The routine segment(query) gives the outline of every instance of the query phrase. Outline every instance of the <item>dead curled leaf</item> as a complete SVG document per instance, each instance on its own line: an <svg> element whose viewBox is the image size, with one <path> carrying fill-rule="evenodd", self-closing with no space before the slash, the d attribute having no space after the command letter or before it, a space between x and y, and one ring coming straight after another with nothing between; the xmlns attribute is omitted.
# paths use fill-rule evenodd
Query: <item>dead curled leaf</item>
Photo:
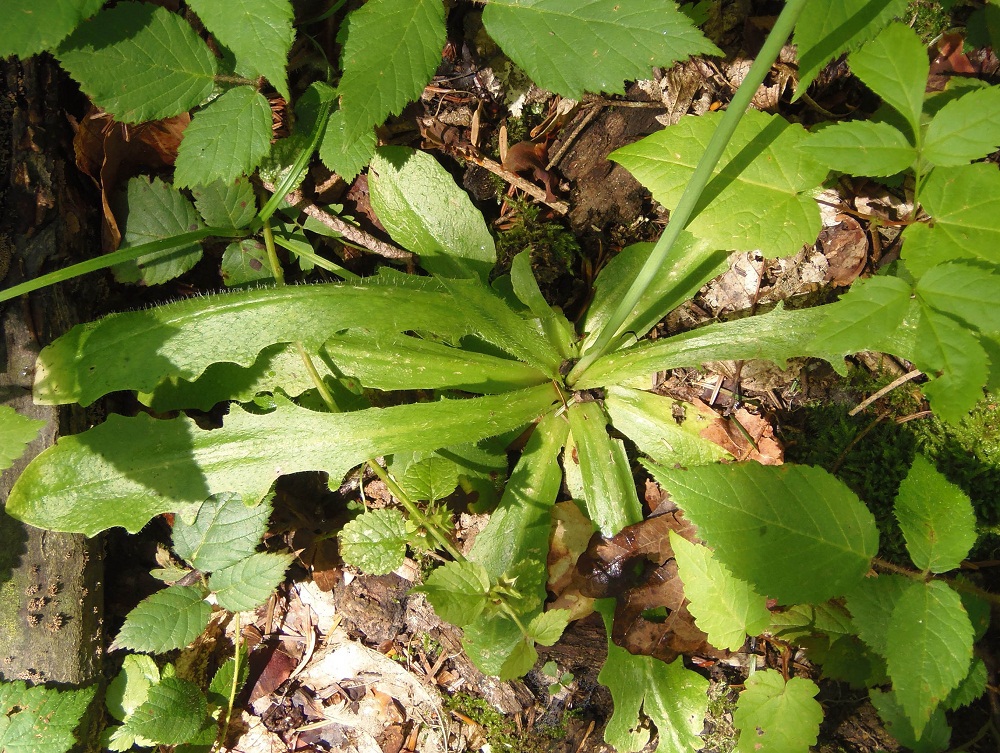
<svg viewBox="0 0 1000 753"><path fill-rule="evenodd" d="M712 423L700 432L700 436L720 446L740 461L752 460L764 465L781 465L783 461L783 448L774 435L773 426L764 418L749 411L744 407L740 407L728 417L719 416L711 407L697 399L693 402L701 413L712 416Z"/></svg>

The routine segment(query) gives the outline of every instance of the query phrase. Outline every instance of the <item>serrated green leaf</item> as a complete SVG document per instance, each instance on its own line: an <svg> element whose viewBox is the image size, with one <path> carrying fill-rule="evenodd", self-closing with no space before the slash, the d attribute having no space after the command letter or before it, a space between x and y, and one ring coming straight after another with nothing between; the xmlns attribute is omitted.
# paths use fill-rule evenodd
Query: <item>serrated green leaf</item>
<svg viewBox="0 0 1000 753"><path fill-rule="evenodd" d="M225 661L214 674L207 692L207 699L210 704L224 708L228 707L230 695L233 689L234 674L236 670L236 659L230 658ZM249 663L245 644L241 644L240 649L239 678L236 684L237 695L249 676Z"/></svg>
<svg viewBox="0 0 1000 753"><path fill-rule="evenodd" d="M805 678L793 677L786 683L780 672L773 670L756 671L747 679L744 690L740 695L733 717L734 726L741 732L736 750L740 753L806 753L816 742L824 711L814 697L820 690L815 683Z"/></svg>
<svg viewBox="0 0 1000 753"><path fill-rule="evenodd" d="M96 685L75 690L58 690L40 685L28 688L24 681L0 682L0 709L5 710L0 716L0 749L6 753L36 753L42 748L48 753L65 753L78 742L72 733L80 722L97 690Z"/></svg>
<svg viewBox="0 0 1000 753"><path fill-rule="evenodd" d="M223 94L195 114L185 131L176 158L174 183L179 187L205 185L217 180L229 182L241 175L250 174L258 167L269 149L272 132L270 107L266 98L250 86L237 86Z"/></svg>
<svg viewBox="0 0 1000 753"><path fill-rule="evenodd" d="M54 48L84 20L98 11L103 4L103 0L52 0L41 4L34 0L9 0L5 5L5 29L0 41L0 59L15 56L25 58Z"/></svg>
<svg viewBox="0 0 1000 753"><path fill-rule="evenodd" d="M501 681L510 681L521 677L528 673L538 661L538 654L531 640L525 637L516 644L501 667L498 676Z"/></svg>
<svg viewBox="0 0 1000 753"><path fill-rule="evenodd" d="M257 209L252 183L247 177L242 175L230 181L216 180L207 185L194 186L192 190L195 206L209 226L241 228L247 226L255 217Z"/></svg>
<svg viewBox="0 0 1000 753"><path fill-rule="evenodd" d="M516 623L502 614L483 614L477 621L464 627L462 645L469 657L484 674L500 676L505 664L524 641L523 633ZM531 670L530 665L525 671Z"/></svg>
<svg viewBox="0 0 1000 753"><path fill-rule="evenodd" d="M567 413L583 481L586 497L584 501L588 516L606 537L613 536L623 528L643 519L642 509L636 493L630 465L622 442L609 436L607 431L608 417L597 402L578 402L571 405Z"/></svg>
<svg viewBox="0 0 1000 753"><path fill-rule="evenodd" d="M926 49L914 30L901 23L894 23L885 28L875 39L850 55L849 62L851 69L864 83L907 120L914 135L919 132L922 107L929 70L929 64Z"/></svg>
<svg viewBox="0 0 1000 753"><path fill-rule="evenodd" d="M241 68L250 69L265 77L286 100L291 99L288 87L286 67L288 54L294 38L292 23L294 12L290 0L192 0L189 4L208 29L219 41L233 52Z"/></svg>
<svg viewBox="0 0 1000 753"><path fill-rule="evenodd" d="M917 151L902 133L890 124L870 121L853 121L833 124L814 133L798 147L816 161L832 170L857 175L882 177L893 175L909 168L917 158Z"/></svg>
<svg viewBox="0 0 1000 753"><path fill-rule="evenodd" d="M338 88L345 123L344 134L347 141L352 142L384 121L389 114L399 114L407 103L418 98L438 67L446 37L444 8L440 0L372 0L348 16L345 24L342 59L343 74Z"/></svg>
<svg viewBox="0 0 1000 753"><path fill-rule="evenodd" d="M909 308L913 291L908 283L897 277L876 276L856 282L840 300L826 309L829 315L819 326L808 348L821 348L844 354L852 353L872 347L877 347L899 328Z"/></svg>
<svg viewBox="0 0 1000 753"><path fill-rule="evenodd" d="M213 573L208 584L209 589L215 592L220 607L235 612L251 610L264 603L285 577L285 573L293 558L291 554L257 552L241 561Z"/></svg>
<svg viewBox="0 0 1000 753"><path fill-rule="evenodd" d="M753 584L758 592L778 599L779 603L819 602L844 594L864 577L878 548L878 534L872 514L844 484L819 467L788 465L765 467L752 463L727 466L705 466L682 470L672 470L646 463L653 475L673 497L688 519L698 527L699 537L712 546L718 561Z"/></svg>
<svg viewBox="0 0 1000 753"><path fill-rule="evenodd" d="M136 246L203 228L202 224L193 204L171 185L157 178L136 177L129 180L126 191L124 212L119 215L119 223L123 225L121 249ZM162 284L189 270L200 260L202 253L201 245L196 242L181 247L144 254L133 260L111 267L119 282L141 282L147 285Z"/></svg>
<svg viewBox="0 0 1000 753"><path fill-rule="evenodd" d="M886 729L902 745L916 753L939 753L949 747L952 729L948 725L943 708L935 709L922 733L919 737L914 734L913 728L894 692L886 692L872 689L869 694L871 702L886 725Z"/></svg>
<svg viewBox="0 0 1000 753"><path fill-rule="evenodd" d="M40 455L18 479L7 503L7 513L47 529L94 533L118 524L135 533L158 512L194 512L193 507L214 494L235 491L251 502L262 498L277 476L307 470L322 470L339 480L352 467L368 459L405 450L428 450L497 435L532 422L549 408L556 396L550 384L501 396L444 401L336 414L317 413L282 402L267 415L251 415L234 405L222 428L204 432L188 417L162 421L140 414L131 420L113 415L104 423L84 433L66 437Z"/></svg>
<svg viewBox="0 0 1000 753"><path fill-rule="evenodd" d="M367 511L346 524L338 535L341 555L345 562L356 567L369 574L380 575L389 573L402 565L405 558L407 542L412 532L401 512L393 507L387 509Z"/></svg>
<svg viewBox="0 0 1000 753"><path fill-rule="evenodd" d="M608 656L597 680L609 688L614 704L614 712L604 731L604 740L620 753L631 753L641 750L649 739L650 731L641 721L640 710L655 723L659 737L656 753L687 753L702 746L701 734L708 705L708 681L686 667L680 658L669 664L648 656L634 655L611 641L614 600L601 600L594 605L602 615L608 637Z"/></svg>
<svg viewBox="0 0 1000 753"><path fill-rule="evenodd" d="M204 599L203 588L195 586L169 586L142 600L127 616L121 630L116 637L112 648L126 648L147 653L161 653L188 645L204 630L211 616L212 608Z"/></svg>
<svg viewBox="0 0 1000 753"><path fill-rule="evenodd" d="M527 634L538 644L545 646L552 646L559 640L568 624L571 613L569 609L552 609L538 615L531 620L527 627Z"/></svg>
<svg viewBox="0 0 1000 753"><path fill-rule="evenodd" d="M979 641L984 637L990 625L991 611L990 603L982 597L965 589L961 589L960 594L963 603L974 629L974 640ZM968 583L967 579L959 574L954 577L958 583Z"/></svg>
<svg viewBox="0 0 1000 753"><path fill-rule="evenodd" d="M211 94L217 69L215 57L186 21L162 7L136 2L123 2L101 12L88 23L81 25L57 50L56 55L62 65L96 104L114 115L119 122L132 123L171 117L196 107Z"/></svg>
<svg viewBox="0 0 1000 753"><path fill-rule="evenodd" d="M917 283L916 292L924 302L935 309L963 320L969 327L984 332L1000 332L1000 310L995 304L1000 298L1000 275L980 267L959 263L945 263L933 267L924 274Z"/></svg>
<svg viewBox="0 0 1000 753"><path fill-rule="evenodd" d="M179 517L175 521L172 534L173 549L178 555L202 572L212 572L236 563L253 553L263 537L272 508L270 499L254 506L247 506L238 494L221 494L210 498L201 505L193 522L189 524Z"/></svg>
<svg viewBox="0 0 1000 753"><path fill-rule="evenodd" d="M660 463L686 466L707 464L731 457L729 453L718 445L702 438L700 434L708 425L708 420L691 405L652 393L612 385L607 391L604 404L614 428L624 434L636 444L640 451ZM674 407L681 407L684 416L679 419L674 415Z"/></svg>
<svg viewBox="0 0 1000 753"><path fill-rule="evenodd" d="M624 80L649 79L652 66L667 66L693 55L716 55L721 53L672 2L652 5L642 0L494 0L483 10L483 23L487 31L506 53L540 87L578 100L585 92L624 93Z"/></svg>
<svg viewBox="0 0 1000 753"><path fill-rule="evenodd" d="M935 114L927 128L921 151L923 159L940 166L958 166L988 156L1000 146L1000 87L993 86L972 91L948 103Z"/></svg>
<svg viewBox="0 0 1000 753"><path fill-rule="evenodd" d="M372 160L368 175L372 206L381 221L394 240L419 256L421 266L433 274L456 277L474 277L485 281L496 259L495 245L481 213L472 203L467 193L458 187L449 173L429 154L402 147L380 147Z"/></svg>
<svg viewBox="0 0 1000 753"><path fill-rule="evenodd" d="M204 695L194 683L174 677L164 677L160 682L150 688L146 702L130 716L125 727L135 734L160 744L178 744L190 741L207 723L207 703Z"/></svg>
<svg viewBox="0 0 1000 753"><path fill-rule="evenodd" d="M889 623L886 659L895 694L917 736L921 736L934 710L967 675L972 657L973 628L958 594L942 581L911 582L897 600Z"/></svg>
<svg viewBox="0 0 1000 753"><path fill-rule="evenodd" d="M376 151L377 139L373 129L364 130L356 138L348 138L346 131L346 124L342 110L337 109L330 117L318 150L320 158L327 167L335 172L347 182L351 182L372 159Z"/></svg>
<svg viewBox="0 0 1000 753"><path fill-rule="evenodd" d="M950 483L923 455L917 454L909 472L902 482L894 504L894 511L911 557L918 569L941 573L958 568L977 538L975 516L970 499L960 488Z"/></svg>
<svg viewBox="0 0 1000 753"><path fill-rule="evenodd" d="M827 63L842 54L873 38L888 22L904 13L907 0L812 0L804 6L795 28L794 39L799 54L799 80L794 97L800 97Z"/></svg>
<svg viewBox="0 0 1000 753"><path fill-rule="evenodd" d="M888 650L889 626L896 603L908 587L911 581L902 575L890 574L883 574L873 578L867 578L848 592L846 602L848 608L853 618L859 637L876 653L885 657Z"/></svg>
<svg viewBox="0 0 1000 753"><path fill-rule="evenodd" d="M764 597L757 593L750 584L736 577L715 559L708 548L690 542L671 531L670 541L684 588L685 598L690 601L688 608L700 629L706 633L711 644L717 647L737 651L742 647L748 634L756 637L769 626L771 616Z"/></svg>
<svg viewBox="0 0 1000 753"><path fill-rule="evenodd" d="M223 284L230 288L265 281L273 281L273 276L265 247L261 241L251 238L247 238L227 245L220 264L220 273Z"/></svg>
<svg viewBox="0 0 1000 753"><path fill-rule="evenodd" d="M833 601L819 604L806 604L794 605L771 613L770 632L776 637L793 642L798 641L804 637L812 635L825 635L833 641L841 637L853 635L857 632L852 622L851 615L841 606Z"/></svg>
<svg viewBox="0 0 1000 753"><path fill-rule="evenodd" d="M853 688L859 689L885 683L887 678L884 660L873 652L857 636L844 636L832 642L825 650L817 651L815 647L807 643L806 648L812 661L816 661L821 664L824 678L848 683Z"/></svg>
<svg viewBox="0 0 1000 753"><path fill-rule="evenodd" d="M812 196L827 175L827 170L796 147L810 137L804 129L777 116L751 110L744 115L731 138L687 228L692 234L707 241L711 247L750 251L759 249L768 257L790 254L815 241L821 227L819 211ZM670 210L676 206L723 113L707 113L701 116L684 117L676 124L612 153L609 157L623 165L653 194L654 198Z"/></svg>
<svg viewBox="0 0 1000 753"><path fill-rule="evenodd" d="M937 264L964 258L980 259L992 265L1000 264L1000 227L993 220L1000 212L1000 172L994 164L978 163L972 165L934 169L921 187L920 200L924 208L933 218L931 224L919 223L908 226L903 234L902 255L909 270L918 278Z"/></svg>
<svg viewBox="0 0 1000 753"><path fill-rule="evenodd" d="M486 570L481 564L470 561L463 562L450 562L434 570L423 585L417 589L425 594L439 617L460 627L475 622L485 609L491 585L489 576Z"/></svg>
<svg viewBox="0 0 1000 753"><path fill-rule="evenodd" d="M8 406L0 405L0 471L6 470L23 454L28 444L34 440L46 422L42 420L32 419L22 415Z"/></svg>
<svg viewBox="0 0 1000 753"><path fill-rule="evenodd" d="M143 654L129 654L124 658L121 670L108 686L105 702L107 709L115 719L123 722L147 700L149 688L160 681L160 672L153 658Z"/></svg>
<svg viewBox="0 0 1000 753"><path fill-rule="evenodd" d="M968 674L943 702L944 707L949 710L955 710L969 705L979 699L986 692L989 680L987 667L980 657L973 657Z"/></svg>
<svg viewBox="0 0 1000 753"><path fill-rule="evenodd" d="M441 457L431 457L424 460L411 464L399 480L400 487L414 499L425 501L435 501L443 498L454 492L458 484L458 466L453 462Z"/></svg>
<svg viewBox="0 0 1000 753"><path fill-rule="evenodd" d="M945 421L955 423L960 422L983 396L983 388L989 373L989 360L985 350L974 333L951 318L934 310L922 303L917 329L916 348L912 355L914 364L932 378L922 389L930 401L936 414Z"/></svg>

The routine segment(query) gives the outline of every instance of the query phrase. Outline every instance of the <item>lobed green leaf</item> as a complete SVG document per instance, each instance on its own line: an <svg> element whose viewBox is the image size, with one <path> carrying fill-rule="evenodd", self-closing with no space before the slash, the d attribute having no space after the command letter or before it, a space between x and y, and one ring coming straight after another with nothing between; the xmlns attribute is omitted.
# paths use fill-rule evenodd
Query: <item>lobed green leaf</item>
<svg viewBox="0 0 1000 753"><path fill-rule="evenodd" d="M740 753L806 753L816 742L823 715L822 706L814 699L820 689L813 681L796 676L786 682L777 670L756 671L747 679L744 690L740 695L733 717L734 726L741 732L736 750Z"/></svg>
<svg viewBox="0 0 1000 753"><path fill-rule="evenodd" d="M116 637L112 648L126 648L136 651L152 653L161 653L186 646L203 632L211 616L212 608L204 599L205 594L202 588L195 586L169 586L144 599L128 614L120 632Z"/></svg>
<svg viewBox="0 0 1000 753"><path fill-rule="evenodd" d="M404 563L407 543L412 532L401 512L394 508L383 509L367 511L346 524L338 534L340 553L345 562L369 574L382 575L392 572Z"/></svg>

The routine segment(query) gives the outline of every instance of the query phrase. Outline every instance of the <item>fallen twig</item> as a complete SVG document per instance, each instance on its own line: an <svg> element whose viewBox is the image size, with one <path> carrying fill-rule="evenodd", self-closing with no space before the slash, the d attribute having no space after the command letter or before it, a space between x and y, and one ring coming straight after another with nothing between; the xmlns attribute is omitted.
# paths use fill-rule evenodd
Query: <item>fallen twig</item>
<svg viewBox="0 0 1000 753"><path fill-rule="evenodd" d="M547 201L545 192L542 188L514 173L507 170L500 164L489 158L470 151L459 155L461 158L469 160L495 174L499 176L512 185L520 189L539 202L548 206L560 215L566 215L569 211L569 205L562 201Z"/></svg>
<svg viewBox="0 0 1000 753"><path fill-rule="evenodd" d="M898 378L863 401L849 412L848 416L855 416L874 402L894 389L915 378L922 375L922 372L918 370L912 370Z"/></svg>

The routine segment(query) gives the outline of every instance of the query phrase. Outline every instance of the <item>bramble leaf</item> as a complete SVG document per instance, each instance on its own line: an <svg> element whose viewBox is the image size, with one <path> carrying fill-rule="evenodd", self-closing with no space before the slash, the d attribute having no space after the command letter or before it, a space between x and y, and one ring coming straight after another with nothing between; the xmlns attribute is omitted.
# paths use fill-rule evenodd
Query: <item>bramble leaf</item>
<svg viewBox="0 0 1000 753"><path fill-rule="evenodd" d="M195 206L205 220L210 226L240 228L247 226L253 219L256 214L256 202L252 184L246 176L240 176L231 181L214 181L207 185L196 186L192 188Z"/></svg>
<svg viewBox="0 0 1000 753"><path fill-rule="evenodd" d="M917 294L927 304L937 310L959 318L971 328L984 332L1000 332L1000 308L995 305L1000 298L1000 275L980 267L961 263L944 263L931 268L919 280L916 287Z"/></svg>
<svg viewBox="0 0 1000 753"><path fill-rule="evenodd" d="M273 275L265 246L261 241L253 238L249 238L228 244L223 254L220 266L220 273L224 286L233 287L273 280Z"/></svg>
<svg viewBox="0 0 1000 753"><path fill-rule="evenodd" d="M257 74L264 76L286 100L290 100L286 68L287 59L294 37L292 26L293 8L290 0L191 0L189 4L211 33L234 54L240 70L249 78Z"/></svg>
<svg viewBox="0 0 1000 753"><path fill-rule="evenodd" d="M818 325L814 338L808 347L812 349L821 348L845 354L878 346L900 326L908 310L912 294L911 285L897 277L877 276L855 282L840 300L827 309L829 316Z"/></svg>
<svg viewBox="0 0 1000 753"><path fill-rule="evenodd" d="M472 203L467 193L458 187L449 173L430 154L402 147L383 147L378 149L371 163L368 175L371 203L380 220L393 239L419 256L421 266L431 273L451 277L473 277L486 281L496 259L495 245L481 213Z"/></svg>
<svg viewBox="0 0 1000 753"><path fill-rule="evenodd" d="M511 59L540 87L578 100L585 92L624 93L624 80L648 79L653 66L667 66L693 55L716 55L721 53L672 2L652 5L641 0L493 0L483 11L483 24L490 35Z"/></svg>
<svg viewBox="0 0 1000 753"><path fill-rule="evenodd" d="M147 700L149 687L160 681L160 672L153 658L144 654L129 654L124 658L121 670L109 684L104 703L113 717L120 721L125 721L130 714Z"/></svg>
<svg viewBox="0 0 1000 753"><path fill-rule="evenodd" d="M40 685L28 687L24 681L0 682L0 709L5 710L0 716L0 749L8 753L36 753L42 744L46 753L65 753L78 743L72 731L79 725L97 689L97 684L76 690L58 690Z"/></svg>
<svg viewBox="0 0 1000 753"><path fill-rule="evenodd" d="M136 651L152 653L161 653L188 645L204 630L211 616L212 608L204 599L205 594L199 586L169 586L144 599L128 614L120 632L116 637L112 648L126 648Z"/></svg>
<svg viewBox="0 0 1000 753"><path fill-rule="evenodd" d="M777 670L756 671L747 679L744 690L740 695L733 717L734 726L741 731L736 750L740 753L806 753L816 742L823 713L820 704L814 699L819 690L815 683L805 678L793 677L787 683Z"/></svg>
<svg viewBox="0 0 1000 753"><path fill-rule="evenodd" d="M896 603L909 586L910 580L902 575L892 574L882 574L877 577L865 579L847 593L846 604L852 616L859 637L874 651L884 658L888 653L889 626Z"/></svg>
<svg viewBox="0 0 1000 753"><path fill-rule="evenodd" d="M748 634L755 637L768 628L771 616L764 597L757 593L750 584L736 577L716 559L709 548L689 542L671 530L669 537L678 568L678 573L684 585L684 595L690 602L688 608L700 629L708 635L709 642L714 646L736 651L742 647Z"/></svg>
<svg viewBox="0 0 1000 753"><path fill-rule="evenodd" d="M991 220L1000 213L1000 172L994 164L978 163L959 167L939 167L932 171L921 188L920 200L924 208L933 218L930 224L916 223L907 227L903 234L902 255L909 270L918 278L933 266L945 262L966 258L980 259L992 265L1000 264L1000 226Z"/></svg>
<svg viewBox="0 0 1000 753"><path fill-rule="evenodd" d="M181 516L175 519L172 535L173 549L178 555L200 571L209 573L239 562L254 552L263 537L272 508L270 498L255 506L247 506L238 494L225 493L211 497L201 505L193 522L189 525Z"/></svg>
<svg viewBox="0 0 1000 753"><path fill-rule="evenodd" d="M934 710L920 737L914 734L913 727L900 704L896 693L892 691L888 692L872 689L869 694L871 702L886 725L886 729L902 745L916 753L939 753L949 747L952 731L948 723L943 709L939 707Z"/></svg>
<svg viewBox="0 0 1000 753"><path fill-rule="evenodd" d="M980 657L974 657L967 675L961 682L949 695L943 703L944 707L949 710L956 710L972 703L978 699L986 692L989 679L986 665Z"/></svg>
<svg viewBox="0 0 1000 753"><path fill-rule="evenodd" d="M796 99L805 92L816 76L829 61L871 39L888 23L905 12L906 0L813 0L805 5L795 28L794 41L798 49L799 61L799 79L795 94Z"/></svg>
<svg viewBox="0 0 1000 753"><path fill-rule="evenodd" d="M622 753L632 753L643 748L651 735L649 729L640 723L640 710L656 724L659 739L656 753L684 753L699 748L702 743L701 734L708 705L708 681L695 672L686 669L682 658L667 664L653 657L634 655L611 641L614 600L601 600L594 605L603 617L608 639L608 656L597 680L609 688L614 704L614 712L604 732L605 741Z"/></svg>
<svg viewBox="0 0 1000 753"><path fill-rule="evenodd" d="M707 427L707 420L689 405L652 393L623 387L613 386L608 388L604 405L614 427L636 443L639 450L657 462L665 464L677 464L685 466L710 464L732 456L717 444L701 437L699 433ZM674 406L681 406L685 416L679 420L673 413Z"/></svg>
<svg viewBox="0 0 1000 753"><path fill-rule="evenodd" d="M893 23L887 27L872 41L850 55L849 62L852 72L888 104L905 118L913 130L913 135L918 134L929 67L926 49L914 30L901 23Z"/></svg>
<svg viewBox="0 0 1000 753"><path fill-rule="evenodd" d="M127 187L126 214L118 220L124 224L121 247L125 249L203 228L202 224L193 204L171 185L156 178L135 177L129 180ZM135 259L112 267L116 279L121 282L142 282L148 285L162 284L191 269L202 257L202 247L197 241L187 245L167 250L144 254Z"/></svg>
<svg viewBox="0 0 1000 753"><path fill-rule="evenodd" d="M960 488L947 481L923 455L917 454L914 459L912 467L900 486L894 505L894 511L911 557L917 568L936 573L942 573L958 568L977 538L975 516L970 499Z"/></svg>
<svg viewBox="0 0 1000 753"><path fill-rule="evenodd" d="M750 251L758 249L769 257L790 254L815 240L821 228L819 211L811 194L826 178L827 170L796 147L810 137L802 127L788 122L778 116L750 110L743 117L730 140L686 230L707 241L711 247ZM612 153L609 157L625 167L667 208L675 208L723 113L707 113L701 116L684 117L676 124Z"/></svg>
<svg viewBox="0 0 1000 753"><path fill-rule="evenodd" d="M183 136L176 158L174 184L178 187L205 185L217 180L229 183L239 176L253 173L269 150L272 133L270 107L266 98L250 86L237 86L224 93L194 115Z"/></svg>
<svg viewBox="0 0 1000 753"><path fill-rule="evenodd" d="M972 657L973 628L957 593L942 581L914 582L910 583L896 601L887 631L886 659L895 694L917 736L921 736L934 710L967 675Z"/></svg>
<svg viewBox="0 0 1000 753"><path fill-rule="evenodd" d="M558 641L568 624L571 612L567 609L552 609L535 616L527 626L527 634L537 643L544 646L552 646Z"/></svg>
<svg viewBox="0 0 1000 753"><path fill-rule="evenodd" d="M113 114L118 122L134 123L171 117L196 107L211 94L217 69L215 57L186 21L162 7L136 2L121 2L112 8L104 10L89 22L80 26L56 51L56 57L94 103Z"/></svg>
<svg viewBox="0 0 1000 753"><path fill-rule="evenodd" d="M23 454L28 444L34 440L46 422L24 416L8 406L0 405L0 471L6 470Z"/></svg>
<svg viewBox="0 0 1000 753"><path fill-rule="evenodd" d="M814 160L832 170L857 175L881 177L893 175L909 168L917 158L917 151L902 133L890 124L870 121L839 122L811 134L799 147Z"/></svg>
<svg viewBox="0 0 1000 753"><path fill-rule="evenodd" d="M331 114L318 150L319 155L324 164L349 183L370 162L376 151L377 139L373 129L364 130L361 135L349 140L345 132L346 126L343 111L338 109Z"/></svg>
<svg viewBox="0 0 1000 753"><path fill-rule="evenodd" d="M147 699L128 719L124 727L134 734L160 744L180 744L190 741L207 723L207 703L204 695L194 683L174 677L164 677L160 682L150 688Z"/></svg>
<svg viewBox="0 0 1000 753"><path fill-rule="evenodd" d="M401 512L394 508L368 511L348 522L338 534L341 555L345 562L356 567L369 574L380 575L389 573L402 565L405 558L407 542L412 531Z"/></svg>
<svg viewBox="0 0 1000 753"><path fill-rule="evenodd" d="M922 147L922 157L932 163L941 166L958 166L987 156L1000 147L1000 87L993 86L972 91L946 104L935 114L927 128Z"/></svg>
<svg viewBox="0 0 1000 753"><path fill-rule="evenodd" d="M878 549L878 534L872 514L842 482L818 467L790 465L766 467L755 464L703 466L682 470L672 470L646 462L653 476L669 492L691 522L698 527L698 536L714 548L716 560L749 581L759 593L777 598L779 603L820 602L842 595L862 579Z"/></svg>
<svg viewBox="0 0 1000 753"><path fill-rule="evenodd" d="M4 33L0 38L0 60L12 55L25 58L54 48L84 20L98 11L103 4L103 0L51 0L41 4L35 0L10 0L5 4Z"/></svg>
<svg viewBox="0 0 1000 753"><path fill-rule="evenodd" d="M344 137L349 144L383 122L389 114L399 114L407 103L418 98L438 67L446 38L444 7L439 0L372 0L348 15L343 31L342 76L338 89L344 118Z"/></svg>
<svg viewBox="0 0 1000 753"><path fill-rule="evenodd" d="M427 579L424 585L414 589L425 594L440 618L461 627L475 622L485 609L491 586L489 576L486 570L481 564L470 561L463 562L449 562L435 569Z"/></svg>
<svg viewBox="0 0 1000 753"><path fill-rule="evenodd" d="M989 373L989 360L985 350L974 333L950 317L939 313L921 302L917 331L916 348L911 357L916 366L933 378L922 388L936 414L947 422L956 423L962 420L983 395L983 388Z"/></svg>
<svg viewBox="0 0 1000 753"><path fill-rule="evenodd" d="M264 603L283 580L285 573L293 558L291 554L257 552L234 564L214 572L209 580L208 587L215 592L219 606L233 612L251 610Z"/></svg>

